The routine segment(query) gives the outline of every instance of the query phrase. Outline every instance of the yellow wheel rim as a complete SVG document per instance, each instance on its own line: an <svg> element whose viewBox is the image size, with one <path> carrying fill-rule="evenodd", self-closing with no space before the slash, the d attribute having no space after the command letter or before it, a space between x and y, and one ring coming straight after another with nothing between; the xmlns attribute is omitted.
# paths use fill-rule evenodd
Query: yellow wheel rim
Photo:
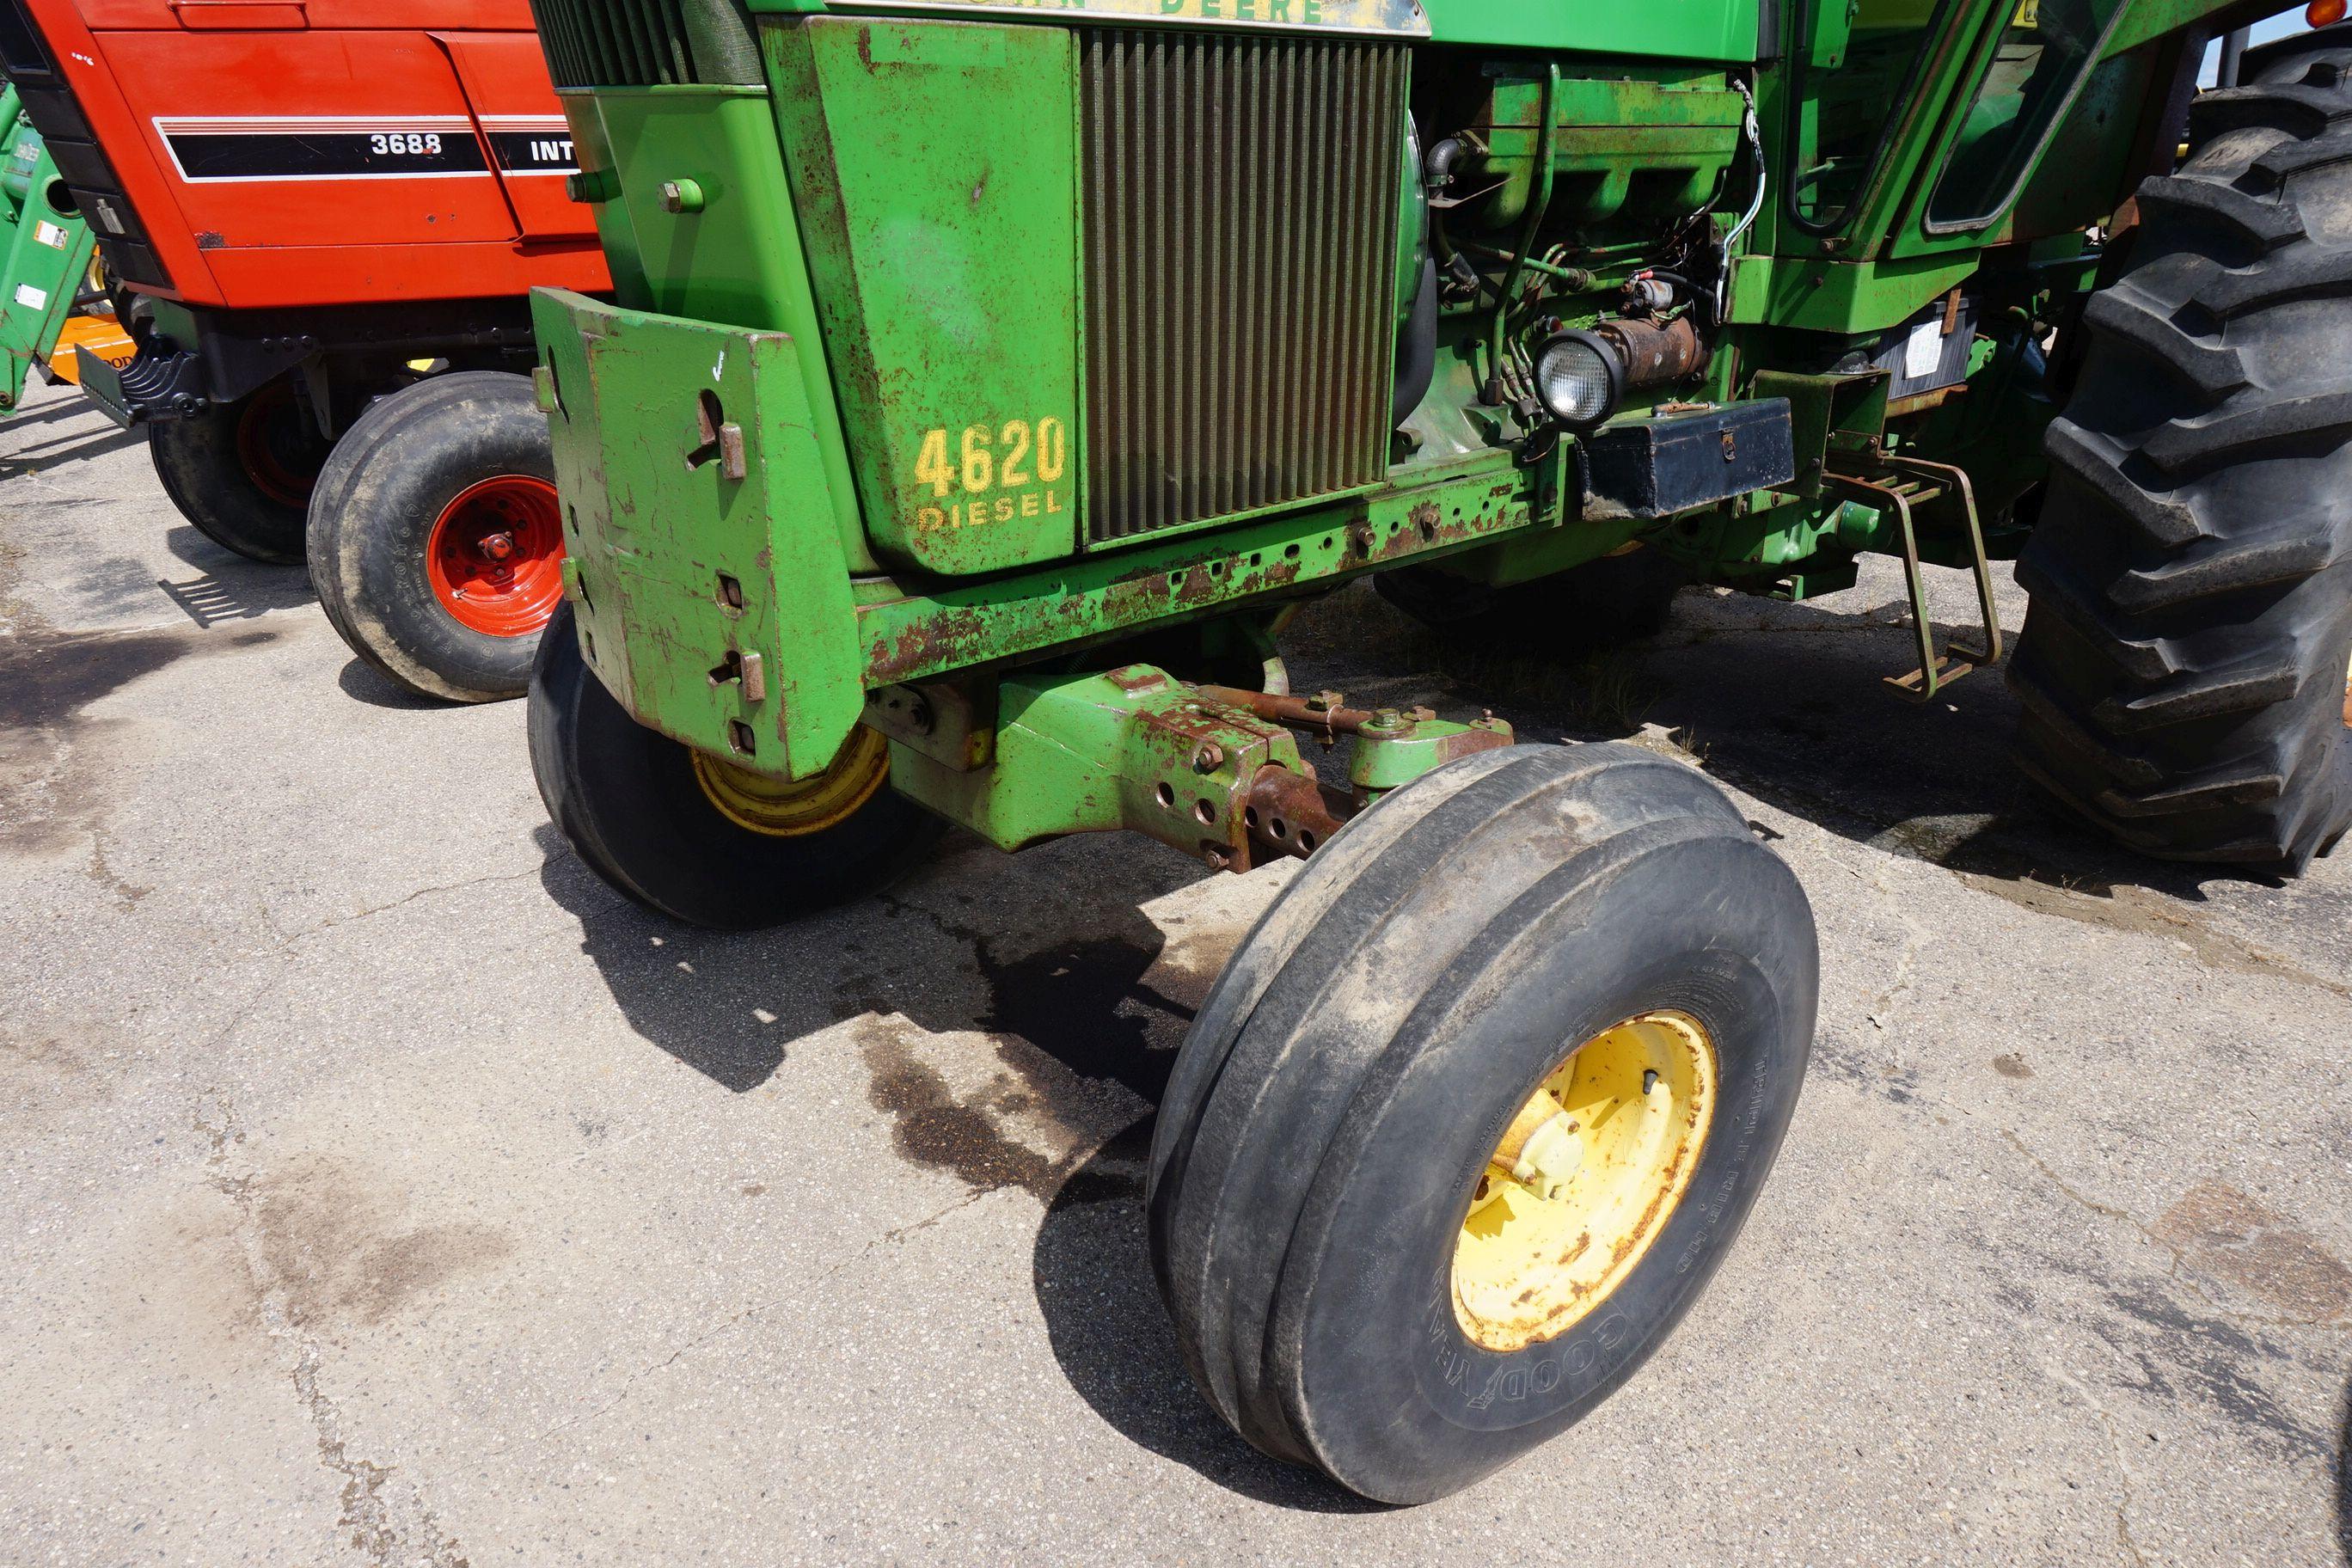
<svg viewBox="0 0 2352 1568"><path fill-rule="evenodd" d="M1451 1277L1457 1320L1467 1338L1491 1351L1510 1352L1558 1336L1611 1295L1662 1232L1689 1187L1716 1110L1718 1068L1713 1042L1696 1020L1677 1012L1652 1012L1626 1020L1580 1044L1549 1075L1513 1119L1478 1178L1454 1250Z"/></svg>
<svg viewBox="0 0 2352 1568"><path fill-rule="evenodd" d="M879 732L860 725L824 773L801 782L780 781L736 765L697 750L690 753L696 780L712 806L735 825L771 837L801 837L834 827L862 807L884 784L888 774L888 743Z"/></svg>

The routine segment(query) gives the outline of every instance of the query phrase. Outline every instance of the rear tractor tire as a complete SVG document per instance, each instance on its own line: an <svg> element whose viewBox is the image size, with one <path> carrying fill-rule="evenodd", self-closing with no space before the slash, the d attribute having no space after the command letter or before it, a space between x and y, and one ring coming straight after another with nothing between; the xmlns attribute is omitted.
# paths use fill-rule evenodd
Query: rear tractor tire
<svg viewBox="0 0 2352 1568"><path fill-rule="evenodd" d="M528 686L537 641L562 599L562 527L547 422L525 377L499 372L456 372L416 382L376 400L352 424L328 459L310 500L308 526L310 569L322 607L342 639L362 661L411 692L469 703L520 696Z"/></svg>
<svg viewBox="0 0 2352 1568"><path fill-rule="evenodd" d="M184 517L208 539L247 559L276 564L297 564L304 559L306 507L331 447L288 381L274 381L234 404L209 406L194 416L154 422L147 426L152 463L166 495Z"/></svg>
<svg viewBox="0 0 2352 1568"><path fill-rule="evenodd" d="M827 773L801 784L782 784L698 752L640 724L613 698L582 656L571 606L562 606L540 645L529 690L528 737L535 780L550 816L584 862L611 886L646 908L691 924L729 931L764 928L885 889L922 860L945 830L945 823L889 789L887 744L877 731L860 727Z"/></svg>
<svg viewBox="0 0 2352 1568"><path fill-rule="evenodd" d="M1378 1501L1421 1503L1467 1485L1569 1427L1633 1373L1683 1317L1727 1251L1769 1173L1797 1100L1815 1022L1819 948L1803 890L1716 785L1694 770L1632 746L1606 744L1491 750L1443 766L1381 800L1310 859L1262 919L1212 990L1180 1054L1154 1131L1148 1204L1153 1267L1190 1371L1206 1399L1252 1444Z"/></svg>
<svg viewBox="0 0 2352 1568"><path fill-rule="evenodd" d="M2298 872L2352 825L2352 732L2346 728L2347 664L2352 664L2352 29L2338 26L2250 57L2249 84L2200 96L2192 109L2192 153L2178 174L2147 181L2137 195L2141 223L2124 266L2084 310L2088 347L2073 395L2047 436L2052 483L2018 573L2032 599L2009 677L2024 710L2016 752L2024 773L2058 802L2129 847L2156 857Z"/></svg>

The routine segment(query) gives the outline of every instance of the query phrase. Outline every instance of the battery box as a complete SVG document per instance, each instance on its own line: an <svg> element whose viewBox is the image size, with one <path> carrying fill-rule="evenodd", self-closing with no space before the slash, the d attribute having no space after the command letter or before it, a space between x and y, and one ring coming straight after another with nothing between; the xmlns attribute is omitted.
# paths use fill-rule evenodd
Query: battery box
<svg viewBox="0 0 2352 1568"><path fill-rule="evenodd" d="M1654 518L1671 516L1756 490L1791 483L1795 474L1790 405L1784 397L1718 405L1670 406L1612 423L1581 440L1586 496L1583 516L1592 519Z"/></svg>

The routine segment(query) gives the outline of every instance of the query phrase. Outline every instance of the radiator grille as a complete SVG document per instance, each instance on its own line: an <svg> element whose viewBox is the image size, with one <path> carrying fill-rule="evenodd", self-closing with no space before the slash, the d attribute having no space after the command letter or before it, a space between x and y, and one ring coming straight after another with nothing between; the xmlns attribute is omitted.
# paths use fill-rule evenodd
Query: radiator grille
<svg viewBox="0 0 2352 1568"><path fill-rule="evenodd" d="M554 85L560 89L761 82L759 58L748 22L733 0L530 0L531 9Z"/></svg>
<svg viewBox="0 0 2352 1568"><path fill-rule="evenodd" d="M1385 468L1406 50L1390 43L1105 30L1085 34L1082 77L1087 313L1088 534L1099 542L1375 481Z"/></svg>

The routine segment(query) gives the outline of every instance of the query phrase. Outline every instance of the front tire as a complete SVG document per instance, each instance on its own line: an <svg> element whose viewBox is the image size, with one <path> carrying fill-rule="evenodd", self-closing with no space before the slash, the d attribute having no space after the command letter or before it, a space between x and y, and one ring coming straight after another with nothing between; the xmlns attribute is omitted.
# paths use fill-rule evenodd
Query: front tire
<svg viewBox="0 0 2352 1568"><path fill-rule="evenodd" d="M306 507L331 445L318 430L289 384L281 378L233 404L209 406L191 416L152 422L148 426L151 460L165 493L184 517L208 539L247 559L276 564L297 564L304 559Z"/></svg>
<svg viewBox="0 0 2352 1568"><path fill-rule="evenodd" d="M2147 181L2137 195L2143 220L2126 263L2084 310L2088 349L2074 392L2046 438L2053 480L2018 574L2032 600L2009 677L2024 710L2016 751L2022 770L2053 799L2127 846L2156 857L2299 871L2352 825L2352 741L2344 722L2347 667L2352 660L2352 29L2335 27L2272 50L2249 86L2202 94L2192 108L2194 151L2177 174Z"/></svg>
<svg viewBox="0 0 2352 1568"><path fill-rule="evenodd" d="M487 701L520 696L528 686L538 639L562 598L562 531L548 426L525 377L499 372L457 372L432 377L378 398L352 423L325 465L309 508L309 552L312 580L329 620L356 655L395 683L418 694L451 701Z"/></svg>
<svg viewBox="0 0 2352 1568"><path fill-rule="evenodd" d="M691 924L730 931L767 927L885 889L923 859L945 830L945 823L889 789L885 750L879 777L870 776L879 736L862 727L827 776L799 789L780 786L712 759L634 721L582 658L571 607L565 605L545 631L530 681L527 732L535 779L547 811L575 851L604 881L643 906Z"/></svg>
<svg viewBox="0 0 2352 1568"><path fill-rule="evenodd" d="M1381 1502L1421 1503L1464 1487L1564 1430L1633 1373L1680 1319L1728 1249L1768 1173L1795 1105L1814 1026L1819 955L1811 911L1792 873L1756 839L1723 792L1696 771L1632 746L1502 748L1453 763L1383 799L1317 855L1269 910L1213 989L1181 1053L1155 1131L1148 1205L1154 1267L1193 1380L1223 1416L1254 1445ZM1613 1207L1614 1185L1579 1192L1575 1173L1531 1203L1588 1203L1588 1244L1573 1259L1530 1253L1527 1321L1476 1245L1499 1150L1564 1073L1581 1075L1601 1113L1581 1112L1593 1179L1616 1182L1621 1162L1603 1134L1629 1116L1664 1140L1639 1171L1656 1201ZM1572 1238L1574 1214L1546 1234Z"/></svg>

